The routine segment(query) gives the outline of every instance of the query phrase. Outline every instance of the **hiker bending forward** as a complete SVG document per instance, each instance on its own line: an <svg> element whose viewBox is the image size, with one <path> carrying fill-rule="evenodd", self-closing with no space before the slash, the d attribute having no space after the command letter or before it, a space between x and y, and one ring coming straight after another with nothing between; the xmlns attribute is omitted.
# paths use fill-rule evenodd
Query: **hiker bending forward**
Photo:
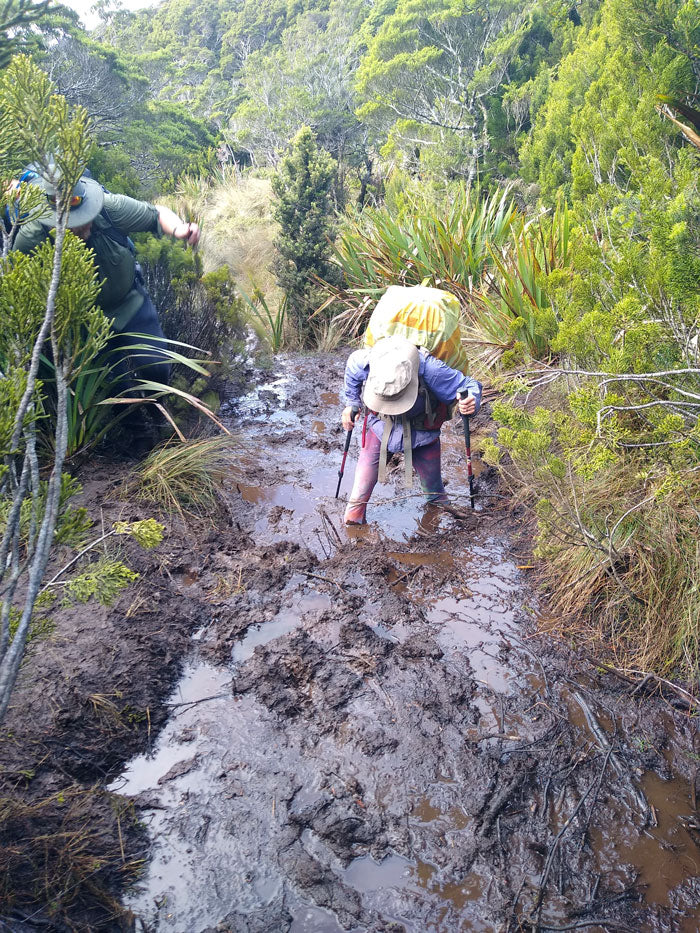
<svg viewBox="0 0 700 933"><path fill-rule="evenodd" d="M412 468L418 474L423 492L428 500L434 502L447 501L441 474L440 449L440 427L449 416L447 407L457 401L460 414L471 415L480 409L482 387L480 383L464 375L402 337L392 336L378 341L372 348L353 352L346 363L344 391L346 405L342 414L343 427L348 431L353 427L353 409L359 410L363 400L368 412L363 430L362 443L352 491L345 513L346 524L364 524L367 504L377 480L384 482L388 454L404 452L407 483L412 486ZM457 400L457 394L463 394L464 398Z"/></svg>
<svg viewBox="0 0 700 933"><path fill-rule="evenodd" d="M113 375L123 378L130 346L139 342L138 358L134 362L138 376L168 384L171 367L162 353L164 336L155 306L144 286L129 237L129 233L150 232L159 236L164 233L194 246L199 240L198 224L183 222L171 209L105 191L92 177L82 176L74 188L67 227L93 250L101 286L98 303L112 323L114 333L108 348L110 354L123 361L122 368ZM47 199L45 214L21 226L14 244L15 249L27 254L52 234L56 221L55 205L56 189L53 181L30 169L24 175L22 179L43 189Z"/></svg>

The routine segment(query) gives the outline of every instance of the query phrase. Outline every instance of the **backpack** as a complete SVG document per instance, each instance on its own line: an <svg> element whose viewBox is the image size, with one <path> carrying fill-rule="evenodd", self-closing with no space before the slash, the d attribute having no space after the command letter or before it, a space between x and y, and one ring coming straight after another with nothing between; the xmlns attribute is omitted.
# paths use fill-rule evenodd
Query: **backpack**
<svg viewBox="0 0 700 933"><path fill-rule="evenodd" d="M101 229L101 233L111 239L122 247L128 249L134 258L135 277L134 282L137 288L143 288L145 281L141 265L136 258L136 249L135 244L131 237L119 230L113 223L106 207L103 206L99 216L105 219L110 227ZM105 192L109 193L107 189L102 186Z"/></svg>
<svg viewBox="0 0 700 933"><path fill-rule="evenodd" d="M466 375L468 364L465 350L461 343L460 308L457 298L448 292L423 285L415 286L390 286L379 301L371 315L364 337L365 346L371 347L380 339L394 335L402 337ZM412 487L412 454L410 440L410 428L439 431L443 423L452 417L453 407L434 400L421 380L419 390L425 401L425 413L411 420L404 416L397 417L403 424L406 485ZM380 453L379 482L385 482L386 460L386 448L390 417L386 417Z"/></svg>
<svg viewBox="0 0 700 933"><path fill-rule="evenodd" d="M421 285L408 287L402 286L390 286L375 307L365 333L365 346L371 347L380 339L394 335L403 337L418 347L422 347L452 368L467 374L468 363L465 350L461 343L460 308L457 298L448 292Z"/></svg>

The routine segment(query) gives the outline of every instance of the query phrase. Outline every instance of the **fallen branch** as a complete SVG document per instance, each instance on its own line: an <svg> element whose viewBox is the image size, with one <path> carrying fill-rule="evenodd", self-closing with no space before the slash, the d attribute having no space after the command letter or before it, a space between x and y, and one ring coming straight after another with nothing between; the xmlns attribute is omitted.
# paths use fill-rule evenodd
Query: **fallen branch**
<svg viewBox="0 0 700 933"><path fill-rule="evenodd" d="M662 687L667 688L677 695L684 704L686 709L700 711L700 699L678 685L654 673L633 669L620 669L592 656L587 656L589 662L614 675L634 687L632 694L642 690L648 683L655 683L661 692Z"/></svg>
<svg viewBox="0 0 700 933"><path fill-rule="evenodd" d="M644 825L647 826L651 810L645 795L636 785L613 752L612 746L591 708L578 691L572 689L571 694L583 712L586 722L600 750L606 753L611 762L618 777L627 785L628 791L634 803L644 818Z"/></svg>
<svg viewBox="0 0 700 933"><path fill-rule="evenodd" d="M343 546L342 540L330 517L324 509L320 507L319 512L320 512L324 528L329 541L329 544L332 549L333 545L329 532L329 528L333 533L336 543L339 547Z"/></svg>
<svg viewBox="0 0 700 933"><path fill-rule="evenodd" d="M612 754L612 746L609 746L600 775L592 782L579 800L574 810L557 834L549 848L541 876L535 904L536 914L533 923L536 929L541 929L540 919L546 887L554 858L561 840L582 808L588 797L595 787L599 789L604 774Z"/></svg>
<svg viewBox="0 0 700 933"><path fill-rule="evenodd" d="M390 584L392 586L396 585L411 577L416 574L419 570L423 569L423 565L419 565L415 567L410 569L405 572Z"/></svg>

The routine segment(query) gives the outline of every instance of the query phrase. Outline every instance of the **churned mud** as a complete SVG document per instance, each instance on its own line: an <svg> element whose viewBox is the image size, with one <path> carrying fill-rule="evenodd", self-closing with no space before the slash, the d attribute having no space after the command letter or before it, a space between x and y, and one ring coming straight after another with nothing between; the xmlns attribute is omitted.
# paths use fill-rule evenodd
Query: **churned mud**
<svg viewBox="0 0 700 933"><path fill-rule="evenodd" d="M356 448L352 447L338 501L334 499L344 436L338 422L342 357L288 358L268 380L224 409L242 444L242 461L226 492L228 514L214 530L181 540L173 533L157 566L151 556L140 586L159 584L160 599L139 616L132 596L98 619L86 618L72 645L74 707L61 683L42 742L60 736L62 775L96 782L140 818L141 829L126 832L124 860L144 855L141 873L122 897L131 917L109 920L104 910L82 929L241 933L294 933L561 930L696 931L700 926L700 858L696 779L700 753L694 722L659 700L631 695L627 685L595 668L568 646L534 634L546 606L534 588L522 533L490 470L479 470L477 510L470 510L460 424L443 430L444 472L458 515L426 504L404 485L401 464L375 492L365 529L344 529L343 503L351 486ZM88 677L91 694L114 698L118 682L145 720L101 731L82 683ZM491 431L487 408L473 423L474 435ZM24 685L40 708L40 679ZM122 829L103 817L106 835ZM15 725L25 703L19 692ZM66 641L47 650L63 653Z"/></svg>

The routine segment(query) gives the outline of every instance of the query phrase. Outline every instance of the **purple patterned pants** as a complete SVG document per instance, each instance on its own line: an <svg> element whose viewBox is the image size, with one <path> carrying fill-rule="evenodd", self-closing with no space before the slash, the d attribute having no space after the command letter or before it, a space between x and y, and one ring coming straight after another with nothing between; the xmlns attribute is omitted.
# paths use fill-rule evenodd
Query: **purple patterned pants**
<svg viewBox="0 0 700 933"><path fill-rule="evenodd" d="M361 448L355 474L352 491L346 509L344 519L346 524L364 524L367 504L378 479L380 448L380 441L372 431L368 429L365 440L365 446ZM422 490L428 501L448 501L441 475L441 453L439 435L435 441L427 445L414 448L412 452L414 468L419 477Z"/></svg>

